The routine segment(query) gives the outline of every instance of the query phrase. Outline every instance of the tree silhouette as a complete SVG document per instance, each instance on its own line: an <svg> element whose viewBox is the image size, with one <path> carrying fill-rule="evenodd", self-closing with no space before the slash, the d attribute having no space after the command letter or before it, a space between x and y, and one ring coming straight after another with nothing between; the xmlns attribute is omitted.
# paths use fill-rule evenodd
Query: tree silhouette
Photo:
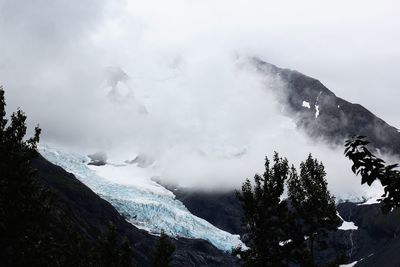
<svg viewBox="0 0 400 267"><path fill-rule="evenodd" d="M270 162L267 157L265 160L265 171L263 175L256 174L254 177L254 187L248 178L242 186L242 191L237 194L244 211L243 223L247 230L247 250L238 249L234 254L238 254L243 261L245 266L287 266L290 259L288 251L291 242L283 242L291 239L288 231L290 227L289 213L287 201L281 199L289 172L289 168L287 160L279 157L278 153L275 153L273 159L274 164L270 168Z"/></svg>
<svg viewBox="0 0 400 267"><path fill-rule="evenodd" d="M10 122L6 117L4 91L0 86L0 237L0 261L6 266L17 265L39 265L52 259L50 251L53 247L51 244L51 236L40 230L43 227L47 227L48 219L47 215L49 198L47 193L36 185L32 177L36 174L35 169L30 164L32 159L37 156L37 152L36 148L41 131L39 127L35 128L34 136L26 140L25 137L27 128L25 124L27 116L20 110L14 112L11 116Z"/></svg>
<svg viewBox="0 0 400 267"><path fill-rule="evenodd" d="M96 250L99 258L97 266L108 267L125 267L132 266L131 260L132 254L131 248L128 240L126 238L120 247L117 237L116 227L110 223L108 229L107 233L99 240L99 246Z"/></svg>
<svg viewBox="0 0 400 267"><path fill-rule="evenodd" d="M307 238L308 251L310 252L310 260L307 260L307 253L303 256L306 263L312 266L316 265L314 253L315 249L315 243L317 240L320 249L327 249L326 239L330 231L336 230L340 224L340 220L336 214L335 198L331 196L327 188L327 182L325 178L326 174L323 164L316 159L312 159L311 153L306 160L300 164L300 175L298 175L294 167L292 167L290 177L288 181L288 193L290 202L293 207L293 211L297 220L301 225L300 231L303 238Z"/></svg>
<svg viewBox="0 0 400 267"><path fill-rule="evenodd" d="M54 214L59 211L53 205L54 195L48 191L44 185L37 182L37 172L31 165L31 161L38 156L37 145L41 131L39 127L36 127L33 137L26 139L26 115L19 109L11 115L10 120L6 119L4 90L0 86L0 266L92 266L119 267L132 266L131 257L131 249L127 240L119 247L116 238L116 229L110 226L107 236L96 242L83 237L82 233L67 223L60 223ZM59 233L65 231L65 235Z"/></svg>
<svg viewBox="0 0 400 267"><path fill-rule="evenodd" d="M172 256L175 250L175 247L169 239L169 238L162 229L160 237L157 244L153 255L152 264L153 267L169 267L172 259Z"/></svg>
<svg viewBox="0 0 400 267"><path fill-rule="evenodd" d="M281 158L275 151L272 168L268 159L265 160L265 173L261 176L256 174L254 178L254 186L248 178L243 184L241 192L237 194L244 212L243 223L247 231L245 238L248 249L239 248L233 251L233 255L238 255L245 266L317 266L314 257L314 244L317 240L320 249L324 249L327 245L325 241L328 231L336 230L340 220L336 215L336 211L334 199L327 189L323 164L309 156L306 161L302 162L300 166L300 176L294 166L289 169L287 158ZM288 199L282 199L285 191L285 183L288 190Z"/></svg>
<svg viewBox="0 0 400 267"><path fill-rule="evenodd" d="M374 181L378 180L382 185L384 189L384 193L379 201L383 203L382 208L382 212L387 213L393 211L395 208L400 206L400 171L396 169L399 165L395 164L387 165L383 159L379 158L370 152L370 151L367 147L369 143L364 136L355 136L345 142L345 156L349 158L353 162L352 171L357 175L361 175L361 184L367 183L370 187Z"/></svg>

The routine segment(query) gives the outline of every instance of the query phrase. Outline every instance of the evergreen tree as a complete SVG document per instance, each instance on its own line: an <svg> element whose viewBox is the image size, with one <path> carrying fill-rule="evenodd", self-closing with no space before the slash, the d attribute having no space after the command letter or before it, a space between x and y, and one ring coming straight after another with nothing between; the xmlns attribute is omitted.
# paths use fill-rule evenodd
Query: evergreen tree
<svg viewBox="0 0 400 267"><path fill-rule="evenodd" d="M128 238L125 237L119 249L120 249L119 256L119 263L121 267L129 266L133 266L132 263L132 248L128 239Z"/></svg>
<svg viewBox="0 0 400 267"><path fill-rule="evenodd" d="M384 189L384 193L379 201L383 202L382 209L383 213L392 212L395 208L400 206L400 171L396 169L400 165L396 164L387 165L383 159L379 158L370 152L370 151L367 147L369 143L364 136L356 136L346 141L345 146L345 156L349 158L353 163L352 170L356 175L360 174L361 178L361 184L367 183L370 187L374 181L378 180L382 185Z"/></svg>
<svg viewBox="0 0 400 267"><path fill-rule="evenodd" d="M290 260L290 253L288 249L291 245L289 241L290 218L286 200L280 200L285 188L285 182L288 177L289 169L287 159L280 158L277 152L273 158L274 163L271 168L267 157L265 161L265 171L263 175L256 174L254 178L254 187L248 178L243 185L241 194L238 191L238 197L244 211L243 223L247 230L248 246L248 250L240 250L234 251L234 254L238 254L243 261L245 266L287 266Z"/></svg>
<svg viewBox="0 0 400 267"><path fill-rule="evenodd" d="M327 182L325 178L326 175L323 164L316 159L312 159L311 153L306 160L300 164L300 175L298 175L296 169L292 167L288 184L288 195L297 221L300 226L297 232L307 239L309 255L306 250L303 256L303 264L309 266L316 266L314 254L316 242L317 242L319 249L323 250L327 248L326 238L329 232L337 229L340 223L340 221L336 213L335 199L330 193L327 188Z"/></svg>
<svg viewBox="0 0 400 267"><path fill-rule="evenodd" d="M98 252L99 261L98 262L98 266L107 267L127 267L132 266L131 259L132 255L132 251L128 240L125 239L120 247L118 242L117 237L116 227L110 223L108 230L106 234L99 242L99 247L94 253Z"/></svg>
<svg viewBox="0 0 400 267"><path fill-rule="evenodd" d="M49 202L49 197L47 193L36 185L32 178L35 174L35 170L30 165L32 159L37 156L36 146L39 141L41 129L36 126L34 136L26 141L25 137L27 128L25 124L27 116L20 110L13 113L9 122L6 117L4 91L0 86L0 237L0 261L6 266L22 266L27 265L36 266L43 265L47 262L54 260L54 253L50 253L53 248L51 237L48 233L40 230L44 227L47 227L48 222L48 218L47 214Z"/></svg>
<svg viewBox="0 0 400 267"><path fill-rule="evenodd" d="M4 91L0 86L0 266L8 266L103 266L131 266L131 250L126 240L120 248L116 242L116 232L114 227L110 229L107 236L100 242L93 242L83 239L81 233L69 225L62 225L63 229L54 229L55 225L61 226L51 213L52 203L54 199L52 194L45 188L37 182L37 172L31 165L31 161L38 156L37 147L41 130L36 126L33 138L26 139L26 115L20 110L13 113L9 121L6 117ZM66 231L65 236L58 233ZM94 247L90 251L89 247Z"/></svg>
<svg viewBox="0 0 400 267"><path fill-rule="evenodd" d="M152 260L152 266L155 267L167 267L171 266L172 256L175 250L175 247L169 239L169 238L165 233L164 231L161 231L161 234L155 249Z"/></svg>
<svg viewBox="0 0 400 267"><path fill-rule="evenodd" d="M246 239L247 250L239 249L233 251L234 255L239 255L245 266L317 266L314 257L315 242L319 245L319 249L324 249L327 245L325 241L328 232L336 229L340 222L337 216L334 199L327 189L324 166L309 155L308 159L300 164L300 176L293 166L289 170L288 161L275 153L273 160L274 164L271 168L267 157L265 164L265 171L262 176L255 174L253 186L248 178L243 185L242 190L238 195L244 211L243 223L247 230ZM286 183L288 191L288 199L283 199Z"/></svg>

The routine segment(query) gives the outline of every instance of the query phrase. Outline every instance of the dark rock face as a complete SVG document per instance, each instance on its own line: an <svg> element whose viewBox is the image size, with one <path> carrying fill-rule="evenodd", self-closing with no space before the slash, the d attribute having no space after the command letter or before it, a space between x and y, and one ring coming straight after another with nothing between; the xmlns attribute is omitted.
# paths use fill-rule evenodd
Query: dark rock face
<svg viewBox="0 0 400 267"><path fill-rule="evenodd" d="M351 242L352 246L349 248L348 253L352 252L350 261L359 261L356 266L400 266L400 257L399 253L400 245L400 210L396 210L389 214L384 214L382 213L380 204L364 205L359 206L359 205L352 203L343 203L338 205L338 210L344 219L350 218L358 227L358 230L353 231Z"/></svg>
<svg viewBox="0 0 400 267"><path fill-rule="evenodd" d="M213 266L217 267L222 266L239 266L239 265L236 259L230 255L222 252L217 249L211 244L208 242L203 240L183 239L179 239L174 243L177 249L174 254L172 264L174 266Z"/></svg>
<svg viewBox="0 0 400 267"><path fill-rule="evenodd" d="M173 191L177 199L181 201L188 209L192 213L208 221L217 227L228 232L241 235L245 233L241 223L243 212L239 202L238 201L235 192L230 191L228 192L204 192L188 191L178 188L175 190L169 190Z"/></svg>
<svg viewBox="0 0 400 267"><path fill-rule="evenodd" d="M354 104L338 97L319 81L315 79L298 72L287 69L282 69L258 59L252 59L252 62L260 74L271 75L280 80L286 85L285 92L277 92L287 114L295 119L296 125L312 137L316 137L324 140L328 142L343 145L345 139L354 135L366 135L374 147L391 154L400 154L400 134L396 128L391 126L359 104ZM309 108L303 105L303 101L308 102Z"/></svg>
<svg viewBox="0 0 400 267"><path fill-rule="evenodd" d="M33 161L33 165L38 171L37 181L52 193L54 199L50 212L53 219L51 228L60 229L58 235L64 235L68 234L64 230L67 226L79 232L86 241L93 242L101 235L107 232L109 223L115 224L117 231L119 241L124 237L128 238L133 248L133 257L137 266L149 266L151 261L151 256L158 238L149 234L146 232L135 227L126 221L115 209L111 204L101 198L78 180L75 176L67 172L60 167L54 165L43 158L39 157ZM220 251L208 242L203 240L183 239L172 240L176 247L172 262L174 266L237 266L236 260L231 256Z"/></svg>

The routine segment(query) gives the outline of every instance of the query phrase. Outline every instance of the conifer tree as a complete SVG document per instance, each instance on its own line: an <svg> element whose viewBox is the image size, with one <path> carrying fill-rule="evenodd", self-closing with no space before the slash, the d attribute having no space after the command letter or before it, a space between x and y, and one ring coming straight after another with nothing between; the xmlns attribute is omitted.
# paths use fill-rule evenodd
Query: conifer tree
<svg viewBox="0 0 400 267"><path fill-rule="evenodd" d="M116 229L111 227L106 238L98 242L91 242L83 239L81 233L67 225L62 225L64 229L53 230L55 219L51 213L53 195L42 185L37 182L37 171L31 166L31 161L38 156L37 145L41 131L39 127L35 128L34 136L28 139L24 138L27 130L26 123L27 116L20 109L12 114L10 120L6 118L4 90L0 86L0 266L7 266L113 266L120 267L131 266L131 250L127 239L120 248L116 241ZM61 230L67 231L66 237L55 233ZM92 246L92 251L88 248Z"/></svg>
<svg viewBox="0 0 400 267"><path fill-rule="evenodd" d="M303 255L303 264L309 266L316 266L314 253L316 244L322 250L327 248L326 238L329 232L337 229L340 223L340 221L336 213L335 199L330 193L327 188L327 182L325 178L326 174L323 164L316 159L312 159L311 153L306 160L300 164L300 175L298 175L296 169L292 166L288 186L288 194L290 202L293 208L293 212L300 227L297 232L307 239L308 250Z"/></svg>
<svg viewBox="0 0 400 267"><path fill-rule="evenodd" d="M97 250L98 251L99 259L98 266L107 267L125 267L132 266L131 259L132 251L128 240L126 238L120 247L117 237L116 227L110 223L108 230L106 234L99 242L100 246Z"/></svg>
<svg viewBox="0 0 400 267"><path fill-rule="evenodd" d="M336 230L340 220L336 215L336 211L334 199L327 189L324 166L310 155L300 166L300 176L293 166L289 170L288 161L275 153L273 160L274 164L271 168L267 157L265 164L265 173L261 176L256 174L254 178L254 186L248 178L243 185L242 190L238 195L244 212L243 223L247 231L246 238L247 251L240 248L233 251L233 255L238 255L245 266L317 266L314 257L315 242L321 250L326 246L325 239L328 232L332 230ZM286 183L288 191L288 199L283 199Z"/></svg>
<svg viewBox="0 0 400 267"><path fill-rule="evenodd" d="M132 248L128 239L128 238L125 237L119 249L120 249L119 256L119 263L121 267L133 266L132 263Z"/></svg>
<svg viewBox="0 0 400 267"><path fill-rule="evenodd" d="M289 240L289 213L286 201L281 199L285 186L285 182L288 177L289 169L287 159L280 158L277 152L273 158L274 165L270 168L270 163L267 157L265 161L265 171L263 175L256 174L254 178L254 187L248 178L242 186L242 192L238 192L238 196L244 211L243 223L247 230L248 246L248 250L240 250L234 251L234 254L238 254L243 261L245 266L287 266L290 259L288 249L290 242L284 242Z"/></svg>
<svg viewBox="0 0 400 267"><path fill-rule="evenodd" d="M169 239L169 238L165 233L164 231L161 231L161 234L155 249L152 260L152 266L155 267L167 267L171 266L172 256L175 250L175 247Z"/></svg>
<svg viewBox="0 0 400 267"><path fill-rule="evenodd" d="M25 140L26 130L26 115L20 110L13 113L9 122L6 117L4 91L0 86L0 237L0 261L5 265L42 265L52 259L51 245L51 237L40 228L47 227L48 220L46 202L48 202L48 195L36 185L32 178L35 174L35 170L30 165L32 159L37 156L36 148L41 131L39 127L35 127L35 132L32 138Z"/></svg>

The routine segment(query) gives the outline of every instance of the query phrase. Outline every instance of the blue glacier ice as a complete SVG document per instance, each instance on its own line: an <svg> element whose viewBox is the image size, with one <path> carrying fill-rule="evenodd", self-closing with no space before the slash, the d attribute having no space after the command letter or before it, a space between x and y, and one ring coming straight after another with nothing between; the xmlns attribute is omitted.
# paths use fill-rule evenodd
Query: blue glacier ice
<svg viewBox="0 0 400 267"><path fill-rule="evenodd" d="M39 151L47 160L73 174L82 182L104 199L108 201L132 224L153 234L159 234L163 229L167 235L174 237L181 237L207 240L218 248L224 251L229 251L233 248L241 246L245 248L244 244L240 240L238 235L233 235L214 226L205 220L194 215L184 206L182 202L176 200L173 193L150 179L150 174L135 166L129 165L108 165L99 167L87 165L88 157L47 146L40 146Z"/></svg>

